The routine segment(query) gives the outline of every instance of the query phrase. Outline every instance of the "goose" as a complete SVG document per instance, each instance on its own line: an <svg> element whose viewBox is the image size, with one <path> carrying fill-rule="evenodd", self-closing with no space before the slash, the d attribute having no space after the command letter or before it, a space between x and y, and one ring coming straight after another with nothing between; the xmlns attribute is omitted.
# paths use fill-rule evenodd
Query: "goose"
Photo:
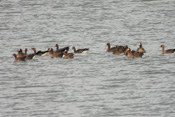
<svg viewBox="0 0 175 117"><path fill-rule="evenodd" d="M175 53L175 49L170 49L164 50L165 46L163 45L159 46L163 48L162 49L161 53L164 54L171 53Z"/></svg>
<svg viewBox="0 0 175 117"><path fill-rule="evenodd" d="M15 62L23 61L27 60L25 59L26 57L25 56L21 57L17 57L17 56L14 52L13 56L15 57Z"/></svg>
<svg viewBox="0 0 175 117"><path fill-rule="evenodd" d="M67 50L65 50L63 57L65 59L69 59L74 58L74 54L72 53L67 53Z"/></svg>
<svg viewBox="0 0 175 117"><path fill-rule="evenodd" d="M28 49L26 48L25 50L26 60L29 60L34 58L36 54L35 50L33 49L31 49L35 52L32 54L27 54Z"/></svg>
<svg viewBox="0 0 175 117"><path fill-rule="evenodd" d="M110 43L105 44L108 46L107 51L108 52L112 52L116 50L116 46L111 48L110 45Z"/></svg>
<svg viewBox="0 0 175 117"><path fill-rule="evenodd" d="M59 49L59 45L57 44L55 44L56 50L55 52L61 52L59 51L64 52L66 49L68 51L69 50L69 46L62 48Z"/></svg>
<svg viewBox="0 0 175 117"><path fill-rule="evenodd" d="M52 47L49 51L49 53L51 58L59 58L57 57L62 58L63 56L63 52L56 53L52 50L54 49Z"/></svg>
<svg viewBox="0 0 175 117"><path fill-rule="evenodd" d="M142 47L142 43L139 43L139 49L138 47L137 52L139 52L146 53L145 49Z"/></svg>
<svg viewBox="0 0 175 117"><path fill-rule="evenodd" d="M74 51L74 53L86 53L90 50L88 48L80 49L75 50L77 49L73 46L72 48Z"/></svg>

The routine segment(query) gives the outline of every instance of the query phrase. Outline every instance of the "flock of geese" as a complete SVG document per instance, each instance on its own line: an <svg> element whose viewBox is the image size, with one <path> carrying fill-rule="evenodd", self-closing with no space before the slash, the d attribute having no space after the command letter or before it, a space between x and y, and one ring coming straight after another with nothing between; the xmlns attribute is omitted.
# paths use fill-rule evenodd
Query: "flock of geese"
<svg viewBox="0 0 175 117"><path fill-rule="evenodd" d="M141 58L144 54L145 53L146 53L145 49L142 47L142 43L139 43L139 48L135 51L130 49L130 47L129 49L127 45L125 46L119 46L117 45L111 48L110 45L110 43L105 44L108 46L107 50L108 52L112 52L113 54L118 55L122 53L125 53L123 54L129 57L136 58Z"/></svg>
<svg viewBox="0 0 175 117"><path fill-rule="evenodd" d="M17 54L14 53L13 55L15 58L15 62L22 61L30 60L34 58L36 56L45 56L49 54L50 54L50 57L53 58L59 58L70 59L74 58L74 54L75 53L87 53L89 50L89 48L80 49L76 49L73 45L72 49L74 50L74 53L69 53L68 54L69 48L69 46L63 48L59 48L59 45L57 44L55 45L56 49L57 50L53 50L53 48L49 48L45 51L36 51L36 48L30 48L35 52L31 54L29 54L27 53L28 49L26 48L24 53L22 49L18 49L17 52Z"/></svg>
<svg viewBox="0 0 175 117"><path fill-rule="evenodd" d="M28 49L26 48L24 53L22 49L18 49L17 52L17 54L14 53L13 55L15 58L15 62L22 61L30 60L34 58L36 56L45 56L49 54L51 58L59 58L70 59L74 58L74 54L79 53L87 53L89 50L89 48L79 49L75 50L77 49L73 46L72 48L74 51L74 53L68 53L69 49L69 46L63 48L59 48L59 45L57 44L55 44L56 50L53 50L53 48L49 48L45 51L36 51L36 48L30 48L35 52L31 54L29 54L27 53ZM144 48L142 47L142 43L139 43L139 46L137 50L131 50L127 45L125 46L119 46L117 45L113 47L111 47L110 43L107 43L107 52L111 52L116 55L118 55L122 53L128 57L135 58L141 58L146 52ZM164 50L165 46L163 45L161 45L162 50L161 53L164 54L171 53L175 53L175 49L172 49Z"/></svg>
<svg viewBox="0 0 175 117"><path fill-rule="evenodd" d="M145 53L146 53L145 49L142 47L142 43L139 43L139 46L137 50L136 51L134 50L130 50L132 49L128 48L127 44L126 46L119 46L117 45L111 48L110 45L110 43L105 44L108 46L107 50L108 52L112 52L114 54L118 55L122 53L128 57L135 58L141 58L144 54ZM165 46L163 45L159 46L162 48L161 52L162 54L175 53L175 49L170 49L164 50Z"/></svg>

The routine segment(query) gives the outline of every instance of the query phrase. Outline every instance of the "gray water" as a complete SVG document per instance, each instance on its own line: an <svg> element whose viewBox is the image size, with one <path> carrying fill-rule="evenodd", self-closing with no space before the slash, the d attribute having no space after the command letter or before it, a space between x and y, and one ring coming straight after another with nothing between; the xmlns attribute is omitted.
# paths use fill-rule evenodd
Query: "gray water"
<svg viewBox="0 0 175 117"><path fill-rule="evenodd" d="M161 50L160 45L164 44L166 49L175 48L175 0L0 0L0 49L1 53L0 60L0 117L175 117L175 109L175 54L161 54ZM45 50L52 47L57 43L62 47L69 46L79 48L90 48L89 53L80 54L76 54L74 59L52 59L48 56L42 57L37 56L32 60L24 62L14 62L13 53L17 53L17 49L22 48L22 49L29 48L29 53L33 53L30 47L36 47L37 50ZM107 47L105 43L110 42L112 46L117 45L127 45L135 51L138 47L138 43L142 43L147 53L142 58L132 59L122 55L116 55L106 52ZM69 52L74 52L71 48Z"/></svg>

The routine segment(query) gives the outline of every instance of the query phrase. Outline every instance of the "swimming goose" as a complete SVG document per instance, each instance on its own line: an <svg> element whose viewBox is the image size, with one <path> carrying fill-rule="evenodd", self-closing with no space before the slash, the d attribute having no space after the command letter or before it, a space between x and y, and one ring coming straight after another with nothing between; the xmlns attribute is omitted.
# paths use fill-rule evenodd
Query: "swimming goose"
<svg viewBox="0 0 175 117"><path fill-rule="evenodd" d="M59 45L57 44L55 44L56 50L55 52L61 52L59 51L64 52L66 49L68 51L69 50L69 46L62 48L59 49Z"/></svg>
<svg viewBox="0 0 175 117"><path fill-rule="evenodd" d="M17 51L19 53L15 56L18 58L19 57L24 57L25 55L25 53L23 53L22 49L18 49Z"/></svg>
<svg viewBox="0 0 175 117"><path fill-rule="evenodd" d="M50 57L53 58L62 58L63 56L63 52L61 52L57 53L53 51L53 49L52 47L49 51Z"/></svg>
<svg viewBox="0 0 175 117"><path fill-rule="evenodd" d="M163 48L162 49L161 53L164 54L171 53L175 53L175 49L171 49L165 50L164 49L165 46L163 45L159 46Z"/></svg>
<svg viewBox="0 0 175 117"><path fill-rule="evenodd" d="M17 56L14 52L13 56L15 57L15 62L24 61L25 61L26 56L25 58L25 56L21 57L17 57Z"/></svg>
<svg viewBox="0 0 175 117"><path fill-rule="evenodd" d="M110 43L105 44L108 46L107 50L108 52L112 52L116 50L116 46L111 48L110 45Z"/></svg>
<svg viewBox="0 0 175 117"><path fill-rule="evenodd" d="M138 47L137 52L139 52L146 53L145 49L142 47L142 43L139 43L139 49Z"/></svg>
<svg viewBox="0 0 175 117"><path fill-rule="evenodd" d="M65 50L63 57L65 59L69 59L74 58L74 54L72 53L67 53L67 50Z"/></svg>
<svg viewBox="0 0 175 117"><path fill-rule="evenodd" d="M26 48L25 50L26 60L29 60L34 58L36 54L36 51L33 49L31 49L35 52L32 54L27 54L28 49Z"/></svg>
<svg viewBox="0 0 175 117"><path fill-rule="evenodd" d="M80 49L75 50L77 49L73 46L72 48L74 51L74 53L86 53L90 50L88 48Z"/></svg>

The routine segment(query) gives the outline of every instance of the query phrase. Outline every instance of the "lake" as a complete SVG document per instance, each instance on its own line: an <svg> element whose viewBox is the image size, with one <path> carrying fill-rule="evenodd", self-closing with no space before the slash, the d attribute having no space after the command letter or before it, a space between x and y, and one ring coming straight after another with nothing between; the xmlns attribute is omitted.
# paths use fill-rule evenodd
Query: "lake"
<svg viewBox="0 0 175 117"><path fill-rule="evenodd" d="M0 61L0 116L3 117L174 117L175 115L175 54L161 54L161 50L160 45L165 45L165 49L175 49L175 0L80 0L0 0L0 48L1 52ZM36 56L33 60L29 60L24 62L14 62L13 53L17 53L18 48L29 49L29 54L34 52L30 49L34 47L38 50L47 50L47 48L51 48L55 49L54 44L58 44L60 48L70 46L69 53L73 52L72 47L81 48L89 48L89 53L75 54L74 59L67 59L57 58L51 59L50 56ZM112 46L119 45L128 45L131 49L135 50L139 47L138 44L142 43L143 47L146 51L142 58L129 58L122 54L118 55L114 55L106 51L108 41Z"/></svg>

